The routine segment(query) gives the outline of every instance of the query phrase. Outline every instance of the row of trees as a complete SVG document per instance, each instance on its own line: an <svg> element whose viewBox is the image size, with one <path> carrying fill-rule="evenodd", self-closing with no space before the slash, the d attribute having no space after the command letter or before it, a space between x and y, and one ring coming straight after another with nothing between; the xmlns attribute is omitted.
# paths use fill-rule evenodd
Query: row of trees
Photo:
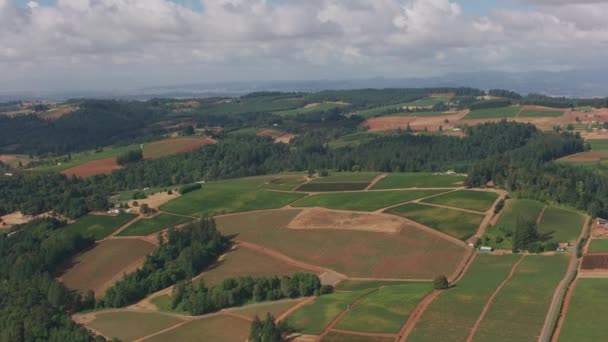
<svg viewBox="0 0 608 342"><path fill-rule="evenodd" d="M319 278L314 274L297 273L290 277L288 276L266 278L262 277L243 277L226 279L217 286L207 288L202 281L198 284L193 284L190 280L178 283L173 290L172 299L172 309L178 308L190 312L193 316L217 311L224 308L239 306L251 301L256 302L277 300L285 298L295 298L322 294L331 292L331 287L322 287Z"/></svg>

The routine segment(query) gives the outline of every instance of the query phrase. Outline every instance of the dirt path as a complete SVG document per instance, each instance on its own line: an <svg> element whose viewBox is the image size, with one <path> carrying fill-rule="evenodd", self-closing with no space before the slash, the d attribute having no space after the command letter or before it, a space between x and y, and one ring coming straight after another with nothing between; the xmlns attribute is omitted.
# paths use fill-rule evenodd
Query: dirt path
<svg viewBox="0 0 608 342"><path fill-rule="evenodd" d="M476 234L466 241L474 243L476 239L481 239L484 235L487 228L493 221L495 225L497 219L496 217L500 215L504 211L504 207L498 215L494 215L495 210L499 202L505 199L507 192L500 191L499 196L494 203L490 209L485 212L485 216L480 225Z"/></svg>
<svg viewBox="0 0 608 342"><path fill-rule="evenodd" d="M249 322L253 322L253 318L250 317L236 312L227 310L224 310L220 312L224 315L233 317L241 319Z"/></svg>
<svg viewBox="0 0 608 342"><path fill-rule="evenodd" d="M419 203L419 202L424 200L442 195L460 190L462 189L458 188L456 189L451 189L451 191L447 191L443 193L436 194L420 198L413 200L408 201L399 203L382 208L372 211L375 213L381 213L393 208L404 205L410 203Z"/></svg>
<svg viewBox="0 0 608 342"><path fill-rule="evenodd" d="M334 325L345 315L354 307L364 299L371 294L379 290L377 289L376 289L364 294L358 298L353 302L344 310L329 323L324 330L319 336L319 341L320 341L332 330Z"/></svg>
<svg viewBox="0 0 608 342"><path fill-rule="evenodd" d="M451 286L452 286L458 282L463 278L465 274L471 266L478 254L475 250L471 250L471 252L469 256L462 261L456 269L455 271L450 278L451 278L450 282Z"/></svg>
<svg viewBox="0 0 608 342"><path fill-rule="evenodd" d="M432 203L424 202L421 200L417 200L412 202L423 205L441 208L460 211L462 212L475 214L480 215L484 215L487 213L483 212L461 208L450 206Z"/></svg>
<svg viewBox="0 0 608 342"><path fill-rule="evenodd" d="M389 175L388 173L384 173L380 175L379 175L372 180L369 184L364 190L364 191L368 191L381 180Z"/></svg>
<svg viewBox="0 0 608 342"><path fill-rule="evenodd" d="M397 336L396 334L384 333L372 333L353 331L344 330L336 329L331 329L331 332L343 334L348 335L362 336L369 337L377 337L392 338L396 338Z"/></svg>
<svg viewBox="0 0 608 342"><path fill-rule="evenodd" d="M308 304L312 302L316 297L313 296L308 298L303 301L302 301L290 308L286 311L282 313L278 316L275 319L276 322L280 322L286 318L292 313L301 307Z"/></svg>
<svg viewBox="0 0 608 342"><path fill-rule="evenodd" d="M553 335L551 339L552 342L557 342L559 338L567 313L568 308L571 300L572 294L577 282L576 277L570 284L566 292L560 313L556 325Z"/></svg>
<svg viewBox="0 0 608 342"><path fill-rule="evenodd" d="M418 322L420 318L430 304L441 292L440 290L435 290L429 294L421 300L410 314L408 319L401 329L398 335L398 341L406 341L408 336L409 336Z"/></svg>
<svg viewBox="0 0 608 342"><path fill-rule="evenodd" d="M518 261L514 264L508 276L503 280L492 294L486 303L479 317L472 328L466 342L472 342L473 338L477 331L480 325L488 311L491 306L492 302L502 289L514 275L519 265L524 261L525 255L522 255Z"/></svg>
<svg viewBox="0 0 608 342"><path fill-rule="evenodd" d="M124 230L129 227L129 226L143 217L142 215L139 215L133 219L120 227L111 234L105 238L101 240L97 241L98 242L105 241L103 240L109 239L119 234Z"/></svg>
<svg viewBox="0 0 608 342"><path fill-rule="evenodd" d="M543 217L544 213L548 206L546 204L542 209L537 218L536 223L538 225L540 225L541 222Z"/></svg>

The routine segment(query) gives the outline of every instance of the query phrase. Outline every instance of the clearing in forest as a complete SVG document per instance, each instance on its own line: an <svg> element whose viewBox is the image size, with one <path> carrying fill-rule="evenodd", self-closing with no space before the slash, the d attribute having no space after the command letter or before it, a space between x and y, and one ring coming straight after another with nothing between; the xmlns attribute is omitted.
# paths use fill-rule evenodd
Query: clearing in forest
<svg viewBox="0 0 608 342"><path fill-rule="evenodd" d="M176 328L155 336L146 339L145 342L164 342L169 341L192 342L206 341L221 342L245 341L249 335L251 322L242 319L224 315L217 315L209 317L194 320Z"/></svg>
<svg viewBox="0 0 608 342"><path fill-rule="evenodd" d="M465 212L454 209L443 208L415 203L409 203L407 204L389 209L387 213L398 215L412 220L444 233L462 240L466 240L475 234L484 217L483 215Z"/></svg>
<svg viewBox="0 0 608 342"><path fill-rule="evenodd" d="M135 222L117 235L120 236L145 236L156 233L167 228L172 227L191 222L192 218L161 213L151 218L142 218Z"/></svg>
<svg viewBox="0 0 608 342"><path fill-rule="evenodd" d="M520 256L516 255L507 255L501 256L482 254L476 257L473 263L462 279L458 282L456 286L441 293L428 307L409 336L407 341L420 342L451 341L456 342L465 341L487 302L501 282L505 280Z"/></svg>
<svg viewBox="0 0 608 342"><path fill-rule="evenodd" d="M480 212L484 212L490 209L498 197L498 194L493 192L481 191L462 190L462 191L451 192L424 200L423 202L448 206L453 207L466 209Z"/></svg>
<svg viewBox="0 0 608 342"><path fill-rule="evenodd" d="M459 187L463 185L462 183L466 178L466 177L458 175L433 174L420 172L421 173L392 173L382 179L372 187L373 190L380 189L420 188L439 187Z"/></svg>
<svg viewBox="0 0 608 342"><path fill-rule="evenodd" d="M405 190L401 191L374 191L343 193L319 194L312 195L302 199L292 204L295 207L321 207L333 209L346 210L373 211L401 203L412 201L417 199L435 195L445 192L447 190Z"/></svg>
<svg viewBox="0 0 608 342"><path fill-rule="evenodd" d="M436 235L417 228L406 226L397 234L379 233L363 231L329 230L297 230L285 228L302 211L298 210L278 210L271 211L240 214L216 218L222 234L233 236L237 239L273 249L296 260L332 269L352 277L372 278L431 279L438 274L450 274L455 270L467 253L465 248Z"/></svg>
<svg viewBox="0 0 608 342"><path fill-rule="evenodd" d="M575 242L579 236L585 220L585 216L581 213L571 210L550 206L545 209L538 228L539 233L543 238L545 240L550 240L558 243Z"/></svg>
<svg viewBox="0 0 608 342"><path fill-rule="evenodd" d="M93 290L97 297L103 297L105 290L123 277L124 273L128 273L134 271L143 264L144 257L155 249L155 246L147 242L134 239L113 239L100 242L93 248L75 257L67 267L68 268L61 277L62 283L69 288L83 292L89 289Z"/></svg>
<svg viewBox="0 0 608 342"><path fill-rule="evenodd" d="M115 216L109 215L98 215L90 214L80 218L75 222L64 228L65 229L79 234L85 237L90 237L96 240L100 240L110 235L119 228L135 218L137 215L129 214L120 214Z"/></svg>
<svg viewBox="0 0 608 342"><path fill-rule="evenodd" d="M409 315L423 297L433 290L431 283L411 283L411 284L383 287L372 293L348 311L337 323L334 327L335 329L353 331L376 333L392 333L397 334L409 317Z"/></svg>
<svg viewBox="0 0 608 342"><path fill-rule="evenodd" d="M95 330L110 338L116 338L122 341L132 341L149 335L183 322L181 319L163 314L155 313L123 312L111 312L105 313L101 312L95 314L95 318L90 322L86 323L86 326Z"/></svg>
<svg viewBox="0 0 608 342"><path fill-rule="evenodd" d="M541 212L545 205L542 203L534 200L520 199L509 199L507 204L497 222L493 227L488 227L485 233L489 240L483 244L498 249L503 249L512 250L512 236L515 231L515 228L518 222L536 222Z"/></svg>
<svg viewBox="0 0 608 342"><path fill-rule="evenodd" d="M565 313L565 318L558 341L563 342L590 341L600 341L605 340L608 335L608 326L605 319L608 315L608 297L605 292L608 287L608 279L579 278L576 283L570 302Z"/></svg>
<svg viewBox="0 0 608 342"><path fill-rule="evenodd" d="M571 255L542 256L532 255L526 257L516 270L513 276L495 298L480 325L474 337L474 341L491 341L495 342L506 341L537 341L543 327L546 316L556 288L565 275ZM499 331L504 333L497 334Z"/></svg>

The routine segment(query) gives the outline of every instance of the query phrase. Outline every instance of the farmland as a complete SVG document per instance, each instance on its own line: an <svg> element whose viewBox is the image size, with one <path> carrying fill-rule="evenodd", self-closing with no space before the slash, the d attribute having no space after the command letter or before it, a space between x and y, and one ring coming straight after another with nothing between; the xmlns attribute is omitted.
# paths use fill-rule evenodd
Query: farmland
<svg viewBox="0 0 608 342"><path fill-rule="evenodd" d="M522 107L516 106L510 106L512 107L493 108L474 110L465 117L465 119L482 119L503 118L512 118L516 116L520 111Z"/></svg>
<svg viewBox="0 0 608 342"><path fill-rule="evenodd" d="M160 231L169 227L173 227L190 222L193 220L187 217L183 217L162 213L151 218L142 218L135 222L117 235L120 236L144 236L159 232Z"/></svg>
<svg viewBox="0 0 608 342"><path fill-rule="evenodd" d="M104 215L88 215L79 219L74 223L68 225L65 229L75 232L87 237L91 237L97 240L101 240L111 234L119 228L135 218L137 215L129 214L121 214L116 216Z"/></svg>
<svg viewBox="0 0 608 342"><path fill-rule="evenodd" d="M600 254L592 254L584 255L582 261L581 265L581 269L585 271L604 270L608 270L608 253L602 253Z"/></svg>
<svg viewBox="0 0 608 342"><path fill-rule="evenodd" d="M329 332L322 340L322 342L393 342L394 338L390 337L370 336L365 336L348 334L333 332Z"/></svg>
<svg viewBox="0 0 608 342"><path fill-rule="evenodd" d="M277 317L291 308L302 301L301 299L287 299L283 300L258 303L246 306L242 308L238 308L231 311L247 316L253 319L256 315L262 319L269 313L275 317Z"/></svg>
<svg viewBox="0 0 608 342"><path fill-rule="evenodd" d="M590 253L608 253L608 239L592 239L589 246L588 251Z"/></svg>
<svg viewBox="0 0 608 342"><path fill-rule="evenodd" d="M353 277L399 278L418 279L430 279L439 274L451 274L466 254L465 248L416 228L404 226L398 234L361 231L329 230L302 230L284 229L300 212L300 210L280 210L219 217L217 222L223 234L235 235L238 240L252 243L276 250L296 260L329 268Z"/></svg>
<svg viewBox="0 0 608 342"><path fill-rule="evenodd" d="M575 242L579 236L583 225L585 221L585 216L578 212L571 210L548 206L544 212L538 228L540 234L546 239L560 243L561 242Z"/></svg>
<svg viewBox="0 0 608 342"><path fill-rule="evenodd" d="M344 191L351 191L364 190L368 186L369 182L346 182L336 183L321 182L317 183L307 183L303 184L296 189L296 191L305 192L321 192Z"/></svg>
<svg viewBox="0 0 608 342"><path fill-rule="evenodd" d="M563 115L563 111L537 110L528 110L524 109L519 113L518 117L559 117Z"/></svg>
<svg viewBox="0 0 608 342"><path fill-rule="evenodd" d="M464 176L424 173L392 173L382 179L371 188L374 189L388 189L411 188L440 187L457 187L462 186L462 182L466 179Z"/></svg>
<svg viewBox="0 0 608 342"><path fill-rule="evenodd" d="M486 235L489 239L487 245L491 246L498 249L512 249L512 240L509 238L513 233L518 220L529 221L536 221L544 206L544 204L538 201L523 199L509 199L503 211L495 226L489 227L486 231ZM497 242L498 237L503 241Z"/></svg>
<svg viewBox="0 0 608 342"><path fill-rule="evenodd" d="M353 182L366 182L368 183L381 173L373 172L331 172L328 176L324 177L317 177L311 180L311 183L330 183Z"/></svg>
<svg viewBox="0 0 608 342"><path fill-rule="evenodd" d="M381 288L367 296L360 302L350 309L347 314L340 319L335 326L335 329L376 333L398 333L411 312L421 299L433 289L430 283L413 283L411 284L390 286Z"/></svg>
<svg viewBox="0 0 608 342"><path fill-rule="evenodd" d="M481 254L477 256L472 265L460 282L454 287L441 293L429 306L408 338L409 341L418 342L452 341L456 342L465 341L469 333L482 311L486 303L499 284L506 279L511 269L520 256L512 255L498 256Z"/></svg>
<svg viewBox="0 0 608 342"><path fill-rule="evenodd" d="M443 190L409 190L405 191L383 191L342 193L320 194L309 196L291 204L295 207L322 207L334 209L368 211L372 211L398 204L442 193Z"/></svg>
<svg viewBox="0 0 608 342"><path fill-rule="evenodd" d="M385 286L392 286L396 285L409 284L409 282L390 281L374 280L365 281L349 280L344 280L337 285L335 289L339 291L353 291L369 289L374 289L379 288Z"/></svg>
<svg viewBox="0 0 608 342"><path fill-rule="evenodd" d="M100 313L96 314L95 319L88 323L87 326L100 332L106 336L112 338L116 338L125 341L130 341L147 336L180 323L182 320L177 318L161 314L155 313L121 312L112 312L110 313Z"/></svg>
<svg viewBox="0 0 608 342"><path fill-rule="evenodd" d="M389 209L387 212L408 218L412 220L457 238L463 240L465 240L474 235L483 219L483 215L463 212L458 210L436 207L414 203L411 203Z"/></svg>
<svg viewBox="0 0 608 342"><path fill-rule="evenodd" d="M490 209L498 197L496 193L492 192L478 191L468 191L465 190L461 191L451 192L424 200L423 202L426 203L436 204L465 209L472 210L480 212L484 212Z"/></svg>
<svg viewBox="0 0 608 342"><path fill-rule="evenodd" d="M155 336L146 339L146 342L162 342L169 341L192 342L203 341L226 342L243 341L248 337L250 324L249 322L242 319L223 315L215 316L194 320L176 328Z"/></svg>
<svg viewBox="0 0 608 342"><path fill-rule="evenodd" d="M123 273L133 271L143 263L143 258L154 250L155 246L147 242L136 240L116 240L108 240L98 243L95 247L73 259L67 269L61 277L62 281L68 288L80 291L93 290L98 297L102 297L105 290L115 282L122 278Z"/></svg>
<svg viewBox="0 0 608 342"><path fill-rule="evenodd" d="M260 187L261 189L276 190L287 191L291 191L297 187L301 184L305 182L306 179L301 175L297 175L281 175L278 177L272 179L266 183L265 183Z"/></svg>
<svg viewBox="0 0 608 342"><path fill-rule="evenodd" d="M275 114L283 116L291 116L313 112L326 111L337 108L348 106L349 105L345 103L328 102L324 103L310 103L303 107L289 110L275 112Z"/></svg>
<svg viewBox="0 0 608 342"><path fill-rule="evenodd" d="M606 296L606 288L608 288L608 279L592 279L582 278L577 280L571 300L565 315L565 320L559 336L558 341L563 342L586 341L600 341L605 339L608 334L608 326L605 319L608 314L608 296Z"/></svg>
<svg viewBox="0 0 608 342"><path fill-rule="evenodd" d="M513 276L495 298L474 337L474 341L536 341L541 331L555 290L558 284L564 276L570 256L565 254L555 256L527 256L517 269ZM509 332L504 335L497 335L497 331Z"/></svg>
<svg viewBox="0 0 608 342"><path fill-rule="evenodd" d="M434 97L428 97L411 102L404 104L404 106L415 107L425 107L432 106L441 102L447 103L450 101L450 97L438 96L437 97L433 96Z"/></svg>
<svg viewBox="0 0 608 342"><path fill-rule="evenodd" d="M608 151L608 139L590 139L586 141L591 145L592 150L597 151Z"/></svg>

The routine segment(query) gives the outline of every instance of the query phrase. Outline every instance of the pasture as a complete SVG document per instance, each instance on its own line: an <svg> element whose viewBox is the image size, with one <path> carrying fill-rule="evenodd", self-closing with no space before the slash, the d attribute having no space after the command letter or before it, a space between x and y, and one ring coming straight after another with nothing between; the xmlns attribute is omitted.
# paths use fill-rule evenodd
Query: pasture
<svg viewBox="0 0 608 342"><path fill-rule="evenodd" d="M581 213L571 210L550 206L549 205L544 212L538 228L539 234L544 237L544 239L560 243L563 242L574 242L578 239L585 221L585 216Z"/></svg>
<svg viewBox="0 0 608 342"><path fill-rule="evenodd" d="M329 323L350 305L360 297L371 291L360 291L333 293L317 297L313 302L305 305L296 310L288 317L288 321L301 333L308 334L317 335L321 333Z"/></svg>
<svg viewBox="0 0 608 342"><path fill-rule="evenodd" d="M518 117L559 117L563 115L564 113L563 111L559 111L553 110L554 111L546 110L528 110L524 109L519 113Z"/></svg>
<svg viewBox="0 0 608 342"><path fill-rule="evenodd" d="M217 315L201 319L194 320L176 328L155 336L146 339L145 342L164 342L169 341L192 342L206 341L221 342L245 341L249 335L250 326L250 322L242 319L224 315Z"/></svg>
<svg viewBox="0 0 608 342"><path fill-rule="evenodd" d="M309 113L314 112L323 112L328 111L332 109L344 107L350 105L345 103L331 102L324 102L322 103L311 103L304 106L304 107L288 110L273 112L276 114L282 116L292 116L296 115Z"/></svg>
<svg viewBox="0 0 608 342"><path fill-rule="evenodd" d="M93 248L77 256L66 266L66 270L61 277L61 282L68 288L84 292L89 289L93 290L97 297L102 297L106 289L122 278L123 274L131 272L143 264L144 257L155 249L155 246L147 242L133 239L111 239L99 243Z"/></svg>
<svg viewBox="0 0 608 342"><path fill-rule="evenodd" d="M516 255L508 255L500 256L484 254L479 254L469 269L455 287L445 291L432 301L409 336L407 341L419 342L451 341L456 342L465 341L476 321L479 317L487 301L499 285L508 275L513 266L520 257Z"/></svg>
<svg viewBox="0 0 608 342"><path fill-rule="evenodd" d="M592 150L597 151L608 151L608 139L593 139L585 141L591 145Z"/></svg>
<svg viewBox="0 0 608 342"><path fill-rule="evenodd" d="M444 190L408 190L406 191L374 191L343 193L319 194L308 196L292 204L295 207L323 207L333 209L349 210L368 211L372 211L384 208L390 206L415 200L421 198L432 196L446 191Z"/></svg>
<svg viewBox="0 0 608 342"><path fill-rule="evenodd" d="M498 196L495 192L477 191L463 190L461 191L451 192L424 200L423 203L428 203L442 205L459 208L477 211L480 212L484 212L490 209L498 197Z"/></svg>
<svg viewBox="0 0 608 342"><path fill-rule="evenodd" d="M417 228L404 226L399 233L380 233L364 231L336 230L297 230L284 228L300 213L300 210L278 210L234 215L216 218L222 234L235 236L237 240L249 242L275 250L296 260L329 268L353 277L395 278L400 279L431 279L438 274L451 274L468 252L465 248Z"/></svg>
<svg viewBox="0 0 608 342"><path fill-rule="evenodd" d="M372 190L381 189L421 188L438 187L457 187L462 186L462 182L467 178L463 176L426 173L420 172L422 173L392 173L382 179L372 187Z"/></svg>
<svg viewBox="0 0 608 342"><path fill-rule="evenodd" d="M412 311L423 297L433 290L431 284L427 283L410 283L412 284L390 286L380 288L366 297L360 302L353 307L339 320L335 326L336 329L353 331L376 333L398 333Z"/></svg>
<svg viewBox="0 0 608 342"><path fill-rule="evenodd" d="M509 199L505 208L504 209L495 225L487 228L485 233L489 240L485 245L491 246L497 249L512 249L512 240L510 237L513 233L518 220L524 221L536 221L544 206L544 204L538 201L523 199ZM503 241L496 242L501 239Z"/></svg>
<svg viewBox="0 0 608 342"><path fill-rule="evenodd" d="M142 218L135 222L117 235L120 236L144 236L156 233L167 228L172 227L191 222L193 218L178 216L162 213L151 218Z"/></svg>
<svg viewBox="0 0 608 342"><path fill-rule="evenodd" d="M295 175L281 175L268 181L268 182L263 184L260 188L263 189L274 190L287 191L291 191L293 190L306 181L303 175L299 175L293 174Z"/></svg>
<svg viewBox="0 0 608 342"><path fill-rule="evenodd" d="M381 173L373 172L330 172L328 176L324 177L317 177L312 179L309 183L340 183L365 182L369 183L377 176Z"/></svg>
<svg viewBox="0 0 608 342"><path fill-rule="evenodd" d="M507 118L511 118L516 117L519 112L520 112L521 108L520 106L511 106L509 107L494 108L480 109L471 111L468 115L466 115L465 119L484 119Z"/></svg>
<svg viewBox="0 0 608 342"><path fill-rule="evenodd" d="M110 338L115 338L124 341L132 341L149 335L183 322L181 319L166 315L157 313L121 312L111 312L105 313L101 312L96 314L95 319L85 325L95 330Z"/></svg>
<svg viewBox="0 0 608 342"><path fill-rule="evenodd" d="M599 239L595 238L593 239L592 239L588 248L588 253L608 253L608 239Z"/></svg>
<svg viewBox="0 0 608 342"><path fill-rule="evenodd" d="M177 198L163 205L160 209L167 212L184 215L200 216L211 215L225 214L265 209L280 208L304 196L304 194L280 192L276 192L261 190L252 190L235 187L228 187L210 183L209 185L204 185L203 189L191 192Z"/></svg>
<svg viewBox="0 0 608 342"><path fill-rule="evenodd" d="M257 315L260 319L264 319L267 313L269 313L275 317L275 318L284 313L288 310L302 301L302 299L285 299L280 301L266 302L256 303L232 310L230 311L253 318Z"/></svg>
<svg viewBox="0 0 608 342"><path fill-rule="evenodd" d="M110 235L119 228L135 218L136 215L123 213L116 216L104 215L96 215L90 214L80 218L75 222L65 227L64 229L77 233L85 237L90 237L96 240L100 240Z"/></svg>
<svg viewBox="0 0 608 342"><path fill-rule="evenodd" d="M295 191L304 192L323 192L346 191L353 191L364 190L369 184L369 182L346 182L336 183L320 182L318 183L306 183L299 186Z"/></svg>
<svg viewBox="0 0 608 342"><path fill-rule="evenodd" d="M608 287L608 279L579 278L573 291L570 303L565 314L565 318L558 341L563 342L588 341L599 341L604 340L608 334L608 326L605 319L608 315L608 296L606 296L606 290Z"/></svg>
<svg viewBox="0 0 608 342"><path fill-rule="evenodd" d="M415 203L411 203L389 209L387 212L401 216L462 240L466 240L475 234L483 219L482 215L464 212L458 210L436 207Z"/></svg>
<svg viewBox="0 0 608 342"><path fill-rule="evenodd" d="M495 298L480 325L474 338L475 341L537 341L539 336L556 287L564 276L570 259L570 255L540 256L531 255L526 257L516 270L515 274L506 284ZM509 332L504 334L497 334L498 331Z"/></svg>
<svg viewBox="0 0 608 342"><path fill-rule="evenodd" d="M431 97L428 97L404 104L404 106L409 107L428 107L433 106L441 102L445 103L449 103L451 98L447 97L441 96L433 97L435 96Z"/></svg>

